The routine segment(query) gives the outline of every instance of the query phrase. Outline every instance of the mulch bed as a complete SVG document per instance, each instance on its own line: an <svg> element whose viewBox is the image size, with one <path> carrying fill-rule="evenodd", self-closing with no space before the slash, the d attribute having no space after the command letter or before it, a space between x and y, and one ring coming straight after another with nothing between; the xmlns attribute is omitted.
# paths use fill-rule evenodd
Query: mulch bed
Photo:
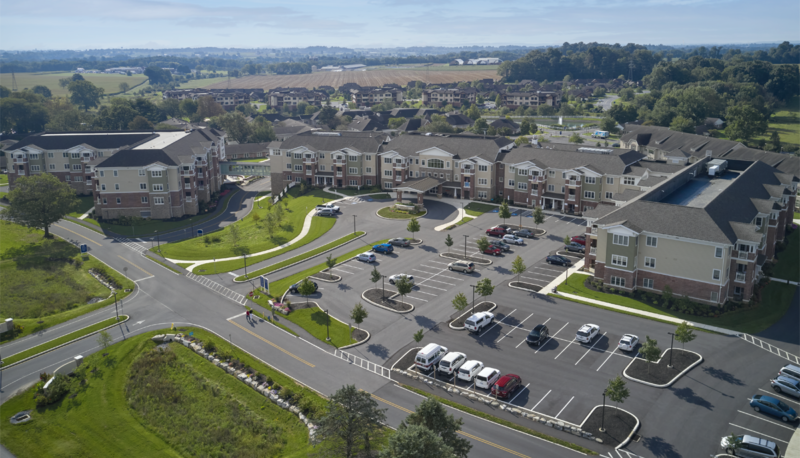
<svg viewBox="0 0 800 458"><path fill-rule="evenodd" d="M417 351L407 351L407 353L397 361L394 365L395 369L406 370L414 365Z"/></svg>
<svg viewBox="0 0 800 458"><path fill-rule="evenodd" d="M491 261L487 259L468 256L467 255L466 260L482 265L487 265L491 264ZM451 253L442 253L441 256L447 258L457 260L464 260L465 258L463 254Z"/></svg>
<svg viewBox="0 0 800 458"><path fill-rule="evenodd" d="M542 288L542 286L529 283L521 282L511 282L510 285L516 287L522 288L536 292L539 292Z"/></svg>
<svg viewBox="0 0 800 458"><path fill-rule="evenodd" d="M358 342L362 341L368 337L368 333L365 331L360 329L354 328L353 328L351 336L354 339Z"/></svg>
<svg viewBox="0 0 800 458"><path fill-rule="evenodd" d="M473 314L472 307L468 305L468 308L461 312L457 312L462 316L457 317L450 322L451 325L455 327L462 327L465 325L465 321ZM492 308L495 304L491 302L487 301L483 301L476 304L474 308L474 313L482 312L487 311Z"/></svg>
<svg viewBox="0 0 800 458"><path fill-rule="evenodd" d="M600 432L601 421L603 414L603 408L601 407L594 410L581 426L582 429L603 440L604 445L617 446L628 438L636 424L636 419L629 413L611 407L607 404L605 410L604 426L605 432Z"/></svg>
<svg viewBox="0 0 800 458"><path fill-rule="evenodd" d="M285 301L290 301L290 309L291 311L309 308L316 308L316 302L312 301L307 302L303 296L292 296L295 300L290 299L290 296L287 295ZM269 306L264 308L269 312Z"/></svg>
<svg viewBox="0 0 800 458"><path fill-rule="evenodd" d="M341 281L342 277L338 275L325 272L320 272L314 275L307 278L328 282L336 282Z"/></svg>
<svg viewBox="0 0 800 458"><path fill-rule="evenodd" d="M679 349L675 348L672 357L672 367L667 367L670 361L670 355L671 351L667 351L658 363L649 363L645 360L640 358L635 359L625 372L629 377L650 383L661 385L667 384L688 367L700 359L699 355Z"/></svg>
<svg viewBox="0 0 800 458"><path fill-rule="evenodd" d="M373 302L394 310L400 312L409 312L412 308L408 302L403 303L398 300L391 299L391 297L397 294L396 291L390 289L386 291L386 298L383 297L383 290L380 288L376 288L365 291L364 295L366 298Z"/></svg>

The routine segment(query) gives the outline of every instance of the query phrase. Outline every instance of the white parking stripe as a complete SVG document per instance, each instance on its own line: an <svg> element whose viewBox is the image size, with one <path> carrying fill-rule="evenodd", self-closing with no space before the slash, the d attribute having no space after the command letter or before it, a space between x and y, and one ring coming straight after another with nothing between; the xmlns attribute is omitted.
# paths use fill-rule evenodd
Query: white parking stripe
<svg viewBox="0 0 800 458"><path fill-rule="evenodd" d="M549 390L537 403L534 407L530 409L531 411L535 410L542 401L550 394L552 390Z"/></svg>
<svg viewBox="0 0 800 458"><path fill-rule="evenodd" d="M596 341L584 354L575 364L576 365L592 350L597 343L599 343L603 336L604 337L606 335L605 331L601 337L596 340Z"/></svg>
<svg viewBox="0 0 800 458"><path fill-rule="evenodd" d="M491 327L489 329L482 333L480 334L482 335L489 331L500 324L501 323L508 317L512 315L517 309L515 309L507 315L501 320L497 322Z"/></svg>
<svg viewBox="0 0 800 458"><path fill-rule="evenodd" d="M566 408L571 402L574 398L574 395L554 418L557 419L558 417Z"/></svg>
<svg viewBox="0 0 800 458"><path fill-rule="evenodd" d="M518 348L522 343L526 342L527 339L523 339L515 348ZM550 319L549 317L543 324L546 324Z"/></svg>
<svg viewBox="0 0 800 458"><path fill-rule="evenodd" d="M539 349L535 352L535 354L539 352L551 339L555 338L555 336L563 330L569 323L568 321L561 329L551 336L542 344L541 344Z"/></svg>
<svg viewBox="0 0 800 458"><path fill-rule="evenodd" d="M364 268L360 267L358 267L349 263L345 267L352 268L359 270L364 270Z"/></svg>
<svg viewBox="0 0 800 458"><path fill-rule="evenodd" d="M791 431L796 431L796 428L792 428L788 427L776 422L764 419L762 417L738 410L738 412L752 417L761 420L775 425Z"/></svg>
<svg viewBox="0 0 800 458"><path fill-rule="evenodd" d="M436 275L436 273L434 272L430 272L422 270L416 269L410 269L413 271L424 273L428 275Z"/></svg>
<svg viewBox="0 0 800 458"><path fill-rule="evenodd" d="M558 274L565 272L560 270L540 267L535 266L531 268L534 269L547 271L554 272L560 273ZM534 273L529 270L528 272L530 273Z"/></svg>
<svg viewBox="0 0 800 458"><path fill-rule="evenodd" d="M612 351L608 357L600 366L596 371L599 371L603 366L614 354L616 352L617 348L615 348L614 351Z"/></svg>
<svg viewBox="0 0 800 458"><path fill-rule="evenodd" d="M569 346L571 346L571 344L575 342L575 339L572 339L569 343L554 359L558 359Z"/></svg>
<svg viewBox="0 0 800 458"><path fill-rule="evenodd" d="M427 262L437 264L447 265L450 263L436 261L428 260L429 261L424 261Z"/></svg>
<svg viewBox="0 0 800 458"><path fill-rule="evenodd" d="M416 293L428 295L436 297L437 296L439 295L435 294L429 293L417 290L418 291L413 291Z"/></svg>
<svg viewBox="0 0 800 458"><path fill-rule="evenodd" d="M800 405L800 402L788 398L784 396L782 396L770 391L762 389L759 389L759 390L769 394L772 396L780 398L786 401Z"/></svg>
<svg viewBox="0 0 800 458"><path fill-rule="evenodd" d="M451 286L456 286L455 284L447 282L444 282L439 280L427 279L432 282L440 283ZM442 278L442 276L437 277L440 278Z"/></svg>
<svg viewBox="0 0 800 458"><path fill-rule="evenodd" d="M752 430L732 423L729 423L730 425L746 431L752 432L757 434L760 436L766 437L783 443L788 444L789 442L761 433L757 431Z"/></svg>
<svg viewBox="0 0 800 458"><path fill-rule="evenodd" d="M519 328L522 324L532 316L533 316L533 313L531 313L531 314L516 326L515 326L507 333L495 343L498 343L503 340L503 339L509 335L515 330Z"/></svg>
<svg viewBox="0 0 800 458"><path fill-rule="evenodd" d="M428 285L423 285L423 287L428 288L429 288L442 291L447 291L447 289L439 288L440 287L435 287Z"/></svg>
<svg viewBox="0 0 800 458"><path fill-rule="evenodd" d="M412 296L407 295L403 297L406 299L412 299L421 301L426 302L428 302L429 301L425 299L419 298Z"/></svg>
<svg viewBox="0 0 800 458"><path fill-rule="evenodd" d="M530 384L530 383L527 385L522 389L509 401L508 400L508 404L512 404L515 399L524 391L527 389Z"/></svg>

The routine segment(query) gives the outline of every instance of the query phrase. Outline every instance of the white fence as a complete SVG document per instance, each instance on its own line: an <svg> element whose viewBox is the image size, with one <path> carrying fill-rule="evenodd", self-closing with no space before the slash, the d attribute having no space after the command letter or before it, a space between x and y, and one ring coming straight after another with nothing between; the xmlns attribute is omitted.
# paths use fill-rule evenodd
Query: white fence
<svg viewBox="0 0 800 458"><path fill-rule="evenodd" d="M387 379L391 380L391 371L390 369L376 364L360 357L337 349L334 351L333 355L340 359L347 361L351 364L376 374Z"/></svg>

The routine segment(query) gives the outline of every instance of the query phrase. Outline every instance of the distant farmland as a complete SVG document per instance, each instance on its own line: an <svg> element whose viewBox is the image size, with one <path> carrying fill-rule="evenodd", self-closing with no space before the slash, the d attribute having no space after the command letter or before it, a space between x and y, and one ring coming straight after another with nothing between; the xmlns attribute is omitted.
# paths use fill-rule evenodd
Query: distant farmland
<svg viewBox="0 0 800 458"><path fill-rule="evenodd" d="M410 81L421 81L433 84L458 82L463 81L472 81L480 79L499 79L496 70L431 71L426 71L422 69L381 69L383 70L347 72L319 72L310 74L288 75L247 76L230 80L230 88L263 88L265 91L279 87L302 87L311 88L328 85L337 88L346 83L356 83L362 86L381 86L385 84L392 83L404 86ZM205 87L223 89L228 87L227 81L213 84Z"/></svg>
<svg viewBox="0 0 800 458"><path fill-rule="evenodd" d="M59 86L58 80L62 78L72 78L73 72L44 72L42 73L16 73L15 76L18 87L20 91L26 88L31 89L37 85L42 85L48 87L51 91L53 96L63 96L68 95L67 89ZM106 94L119 92L119 84L123 82L127 82L131 88L148 79L142 74L129 76L116 74L83 74L84 79L104 89ZM2 73L0 76L0 84L10 89L12 88L12 73Z"/></svg>

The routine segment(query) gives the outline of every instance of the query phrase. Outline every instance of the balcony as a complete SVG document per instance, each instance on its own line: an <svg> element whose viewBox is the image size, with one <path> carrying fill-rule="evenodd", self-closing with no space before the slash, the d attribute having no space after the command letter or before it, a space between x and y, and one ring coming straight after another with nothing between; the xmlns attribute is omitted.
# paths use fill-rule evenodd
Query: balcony
<svg viewBox="0 0 800 458"><path fill-rule="evenodd" d="M569 195L567 199L569 201L575 201L575 195Z"/></svg>
<svg viewBox="0 0 800 458"><path fill-rule="evenodd" d="M181 169L180 172L180 176L184 176L186 177L195 175L195 170L193 169L185 170L187 169Z"/></svg>
<svg viewBox="0 0 800 458"><path fill-rule="evenodd" d="M191 203L192 201L192 197L186 197L185 200L186 203Z"/></svg>
<svg viewBox="0 0 800 458"><path fill-rule="evenodd" d="M336 177L343 177L343 173L341 172L336 172Z"/></svg>
<svg viewBox="0 0 800 458"><path fill-rule="evenodd" d="M184 189L190 189L192 188L192 184L190 183L185 183L184 185Z"/></svg>
<svg viewBox="0 0 800 458"><path fill-rule="evenodd" d="M83 162L85 163L90 161L94 158L93 157L88 155L85 155L81 157L81 162Z"/></svg>
<svg viewBox="0 0 800 458"><path fill-rule="evenodd" d="M470 175L468 176L474 175L474 169L470 168L467 169L463 168L461 170L461 174L464 175Z"/></svg>
<svg viewBox="0 0 800 458"><path fill-rule="evenodd" d="M581 184L580 180L569 180L568 183L569 186L578 186Z"/></svg>
<svg viewBox="0 0 800 458"><path fill-rule="evenodd" d="M591 229L591 234L595 234L596 236L598 228L595 226L594 225Z"/></svg>
<svg viewBox="0 0 800 458"><path fill-rule="evenodd" d="M200 187L199 185L199 190L205 190L205 186L201 185Z"/></svg>
<svg viewBox="0 0 800 458"><path fill-rule="evenodd" d="M590 249L589 254L592 255L596 255L596 247L590 247Z"/></svg>
<svg viewBox="0 0 800 458"><path fill-rule="evenodd" d="M312 170L306 170L306 171L305 175L308 176L312 176L313 172Z"/></svg>
<svg viewBox="0 0 800 458"><path fill-rule="evenodd" d="M537 176L533 176L532 174L529 178L529 181L539 183L543 183L544 181L544 176L541 175Z"/></svg>
<svg viewBox="0 0 800 458"><path fill-rule="evenodd" d="M465 189L469 189L471 187L471 183L469 182L464 182L463 186Z"/></svg>
<svg viewBox="0 0 800 458"><path fill-rule="evenodd" d="M346 164L346 160L344 159L333 159L334 166L335 165L342 165L342 166Z"/></svg>
<svg viewBox="0 0 800 458"><path fill-rule="evenodd" d="M735 277L735 281L740 283L744 283L746 280L746 273L738 272L737 272Z"/></svg>
<svg viewBox="0 0 800 458"><path fill-rule="evenodd" d="M28 163L28 158L26 157L13 157L13 163L18 164L23 164Z"/></svg>
<svg viewBox="0 0 800 458"><path fill-rule="evenodd" d="M317 158L315 157L304 157L303 162L304 164L309 165L313 165L317 163Z"/></svg>
<svg viewBox="0 0 800 458"><path fill-rule="evenodd" d="M393 165L393 169L396 170L406 170L407 168L407 164L399 163L394 163Z"/></svg>
<svg viewBox="0 0 800 458"><path fill-rule="evenodd" d="M744 259L744 260L748 259L749 255L748 257L749 253L747 252L739 251L738 254L738 259Z"/></svg>

